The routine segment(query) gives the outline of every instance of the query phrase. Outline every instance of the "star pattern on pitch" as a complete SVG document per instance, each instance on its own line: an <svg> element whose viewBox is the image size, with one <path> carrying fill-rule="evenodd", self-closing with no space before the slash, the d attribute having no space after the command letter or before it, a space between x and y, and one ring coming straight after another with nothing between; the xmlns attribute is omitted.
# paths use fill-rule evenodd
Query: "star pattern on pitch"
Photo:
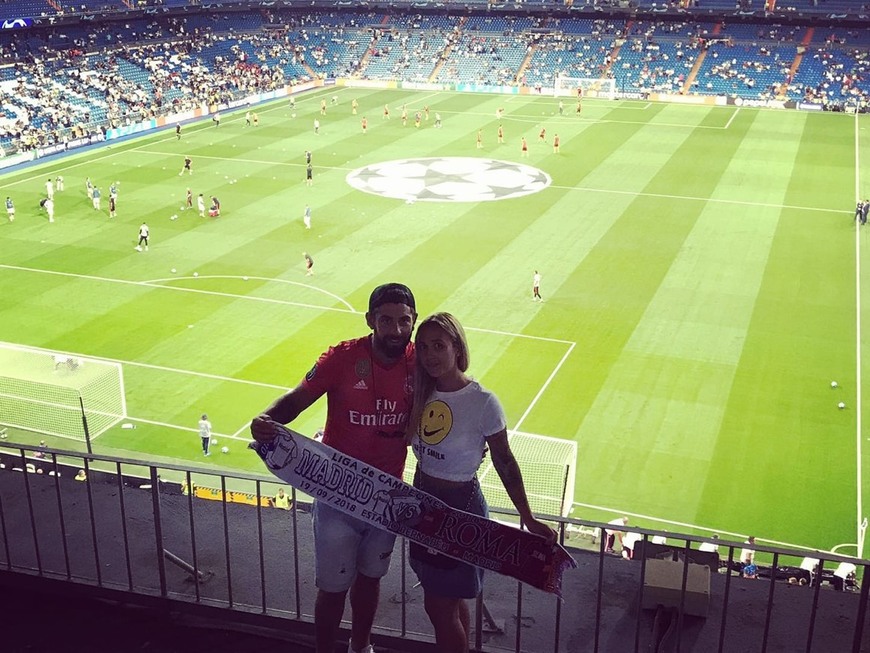
<svg viewBox="0 0 870 653"><path fill-rule="evenodd" d="M550 176L540 169L521 163L491 159L467 157L435 157L407 159L380 162L350 172L346 179L349 185L361 191L401 200L411 203L418 201L429 202L473 202L501 200L535 193L545 189L552 183Z"/></svg>

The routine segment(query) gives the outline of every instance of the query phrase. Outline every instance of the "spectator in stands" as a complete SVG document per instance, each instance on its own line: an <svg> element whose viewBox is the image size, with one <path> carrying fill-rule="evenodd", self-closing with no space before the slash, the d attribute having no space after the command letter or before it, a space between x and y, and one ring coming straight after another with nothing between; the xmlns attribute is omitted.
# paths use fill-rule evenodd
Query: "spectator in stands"
<svg viewBox="0 0 870 653"><path fill-rule="evenodd" d="M755 551L752 547L755 543L755 536L749 536L745 544L749 546L745 546L741 549L739 561L743 566L754 565L755 559Z"/></svg>
<svg viewBox="0 0 870 653"><path fill-rule="evenodd" d="M614 552L614 546L616 539L619 539L621 545L623 546L623 530L604 528L605 544L605 552L612 553ZM629 519L626 515L612 520L608 522L608 525L612 525L615 527L621 527L627 525L629 521Z"/></svg>
<svg viewBox="0 0 870 653"><path fill-rule="evenodd" d="M758 576L758 569L754 562L744 565L743 569L741 573L743 578L752 579L756 579Z"/></svg>
<svg viewBox="0 0 870 653"><path fill-rule="evenodd" d="M718 553L718 544L711 542L702 542L699 546L699 551L710 552ZM714 533L710 538L714 540L719 540L719 535Z"/></svg>
<svg viewBox="0 0 870 653"><path fill-rule="evenodd" d="M621 554L624 559L629 560L633 560L635 553L635 547L638 542L642 541L643 537L640 533L630 531L625 533L622 539L622 549Z"/></svg>

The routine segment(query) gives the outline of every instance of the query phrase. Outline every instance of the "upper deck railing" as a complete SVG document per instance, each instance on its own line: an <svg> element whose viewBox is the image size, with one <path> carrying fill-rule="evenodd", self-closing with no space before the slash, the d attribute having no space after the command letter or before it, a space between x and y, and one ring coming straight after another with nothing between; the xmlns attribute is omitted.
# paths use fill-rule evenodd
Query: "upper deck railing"
<svg viewBox="0 0 870 653"><path fill-rule="evenodd" d="M159 463L2 443L0 455L0 571L74 583L130 602L165 601L177 608L217 610L225 624L246 623L254 617L265 626L310 634L314 603L313 539L304 498L293 493L289 512L268 506L277 486L270 476ZM594 652L629 651L868 651L869 561L831 553L753 545L759 570L757 579L742 578L739 557L746 544L643 528L625 527L638 535L632 556L606 553L601 522L549 517L558 527L560 538L576 558L579 568L565 573L562 601L495 574L487 574L484 590L475 607L474 651ZM390 573L382 580L381 603L375 627L376 640L397 650L432 650L431 629L422 607L422 594L406 562L407 545L400 538ZM698 550L704 542L718 545L718 554ZM493 511L498 519L514 519L509 512ZM74 480L81 469L86 480Z"/></svg>

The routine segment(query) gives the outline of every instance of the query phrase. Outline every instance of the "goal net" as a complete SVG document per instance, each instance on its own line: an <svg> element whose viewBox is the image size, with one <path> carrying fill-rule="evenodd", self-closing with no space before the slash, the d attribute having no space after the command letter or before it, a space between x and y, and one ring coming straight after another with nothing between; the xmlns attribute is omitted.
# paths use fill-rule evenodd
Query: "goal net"
<svg viewBox="0 0 870 653"><path fill-rule="evenodd" d="M568 516L573 505L575 485L577 450L577 442L521 432L510 432L509 437L510 446L522 472L524 484L531 509L536 514ZM478 477L488 505L492 508L515 510L514 506L491 462L491 457L487 456L478 471ZM416 460L413 455L409 455L404 476L405 482L412 483Z"/></svg>
<svg viewBox="0 0 870 653"><path fill-rule="evenodd" d="M126 417L126 406L122 368L120 364L76 356L64 353L0 342L0 425L84 441L86 437L82 407L90 438L95 438Z"/></svg>
<svg viewBox="0 0 870 653"><path fill-rule="evenodd" d="M555 97L567 97L578 98L578 89L580 89L580 99L585 98L605 98L611 100L616 99L616 83L614 78L583 78L564 76L560 75L555 78L554 93Z"/></svg>

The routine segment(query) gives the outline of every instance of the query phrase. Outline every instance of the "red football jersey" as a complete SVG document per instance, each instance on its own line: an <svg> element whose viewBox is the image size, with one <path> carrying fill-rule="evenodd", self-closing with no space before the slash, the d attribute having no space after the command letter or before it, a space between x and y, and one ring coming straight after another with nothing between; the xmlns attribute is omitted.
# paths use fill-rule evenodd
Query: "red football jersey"
<svg viewBox="0 0 870 653"><path fill-rule="evenodd" d="M346 341L328 349L303 379L303 387L318 397L326 393L328 405L323 442L344 453L399 478L402 477L407 450L405 432L413 400L414 351L413 343L409 343L402 358L389 367L382 366L372 353L371 335L354 340Z"/></svg>

